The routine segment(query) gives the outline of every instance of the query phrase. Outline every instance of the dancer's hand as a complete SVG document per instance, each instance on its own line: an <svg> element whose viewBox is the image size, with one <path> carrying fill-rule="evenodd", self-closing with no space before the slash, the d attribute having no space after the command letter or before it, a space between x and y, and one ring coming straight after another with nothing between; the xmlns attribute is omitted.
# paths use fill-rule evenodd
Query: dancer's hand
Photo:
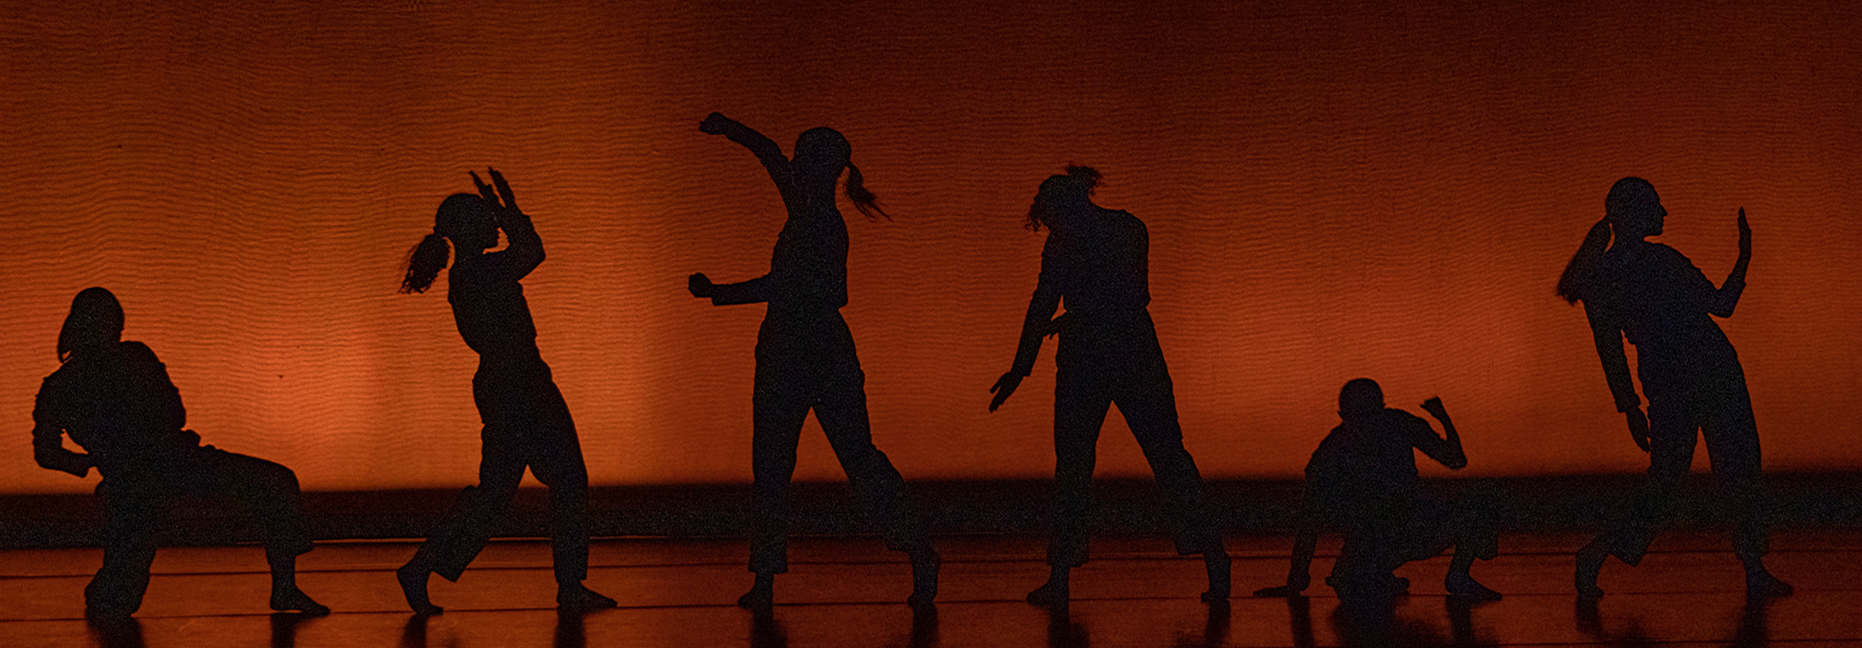
<svg viewBox="0 0 1862 648"><path fill-rule="evenodd" d="M1752 233L1743 206L1738 210L1737 223L1739 235L1738 240L1739 254L1744 257L1749 257L1751 253L1751 237Z"/></svg>
<svg viewBox="0 0 1862 648"><path fill-rule="evenodd" d="M716 135L725 133L728 126L732 120L717 112L712 112L702 121L699 127L702 133Z"/></svg>
<svg viewBox="0 0 1862 648"><path fill-rule="evenodd" d="M1001 406L1018 387L1024 376L1012 370L1003 374L989 391L994 395L989 406L989 411L994 412Z"/></svg>
<svg viewBox="0 0 1862 648"><path fill-rule="evenodd" d="M1421 408L1439 420L1448 417L1440 397L1432 397L1421 403Z"/></svg>
<svg viewBox="0 0 1862 648"><path fill-rule="evenodd" d="M1044 337L1054 337L1071 326L1075 318L1073 313L1070 311L1050 320L1043 336Z"/></svg>
<svg viewBox="0 0 1862 648"><path fill-rule="evenodd" d="M1641 408L1637 407L1624 412L1629 430L1635 443L1645 453L1650 451L1649 421Z"/></svg>
<svg viewBox="0 0 1862 648"><path fill-rule="evenodd" d="M704 273L694 273L688 277L688 289L693 296L699 298L711 298L714 285Z"/></svg>

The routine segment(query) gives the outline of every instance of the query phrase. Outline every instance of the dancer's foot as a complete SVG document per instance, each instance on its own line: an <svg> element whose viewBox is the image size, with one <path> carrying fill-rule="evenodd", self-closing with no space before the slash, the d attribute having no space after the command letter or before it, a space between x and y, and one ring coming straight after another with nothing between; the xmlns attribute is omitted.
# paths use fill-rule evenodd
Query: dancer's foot
<svg viewBox="0 0 1862 648"><path fill-rule="evenodd" d="M941 558L934 550L926 549L912 554L911 561L913 576L913 591L908 600L908 604L914 607L921 607L933 605L937 594L939 573L941 565Z"/></svg>
<svg viewBox="0 0 1862 648"><path fill-rule="evenodd" d="M557 599L559 612L574 614L582 614L602 609L616 608L618 604L615 600L588 589L578 582L571 585L559 585Z"/></svg>
<svg viewBox="0 0 1862 648"><path fill-rule="evenodd" d="M1502 595L1498 592L1487 587L1475 580L1469 574L1461 573L1450 573L1445 579L1445 586L1450 595L1471 602L1478 602L1497 601L1502 599Z"/></svg>
<svg viewBox="0 0 1862 648"><path fill-rule="evenodd" d="M1204 555L1208 580L1208 590L1201 594L1201 600L1206 603L1214 603L1227 600L1231 592L1231 581L1230 558L1225 551L1210 551Z"/></svg>
<svg viewBox="0 0 1862 648"><path fill-rule="evenodd" d="M1028 594L1025 599L1029 604L1049 608L1056 608L1067 605L1070 595L1069 583L1064 580L1051 579Z"/></svg>
<svg viewBox="0 0 1862 648"><path fill-rule="evenodd" d="M408 605L416 615L425 616L443 614L443 608L432 604L428 598L427 585L431 570L408 563L397 570L397 577Z"/></svg>
<svg viewBox="0 0 1862 648"><path fill-rule="evenodd" d="M773 574L757 574L755 582L750 590L738 598L737 603L738 607L758 611L768 611L773 605Z"/></svg>
<svg viewBox="0 0 1862 648"><path fill-rule="evenodd" d="M87 605L85 612L85 617L87 621L94 625L109 627L119 626L124 624L133 623L132 610L109 606L93 605Z"/></svg>
<svg viewBox="0 0 1862 648"><path fill-rule="evenodd" d="M273 590L270 599L270 608L276 611L287 612L297 612L310 616L321 616L330 614L331 609L314 600L301 590L294 586L284 590Z"/></svg>
<svg viewBox="0 0 1862 648"><path fill-rule="evenodd" d="M1604 592L1597 584L1598 576L1608 554L1595 540L1578 550L1575 562L1574 584L1579 600L1594 600L1601 597Z"/></svg>
<svg viewBox="0 0 1862 648"><path fill-rule="evenodd" d="M1777 578L1762 568L1755 572L1747 572L1747 589L1748 599L1760 599L1779 598L1791 596L1794 592L1793 586Z"/></svg>

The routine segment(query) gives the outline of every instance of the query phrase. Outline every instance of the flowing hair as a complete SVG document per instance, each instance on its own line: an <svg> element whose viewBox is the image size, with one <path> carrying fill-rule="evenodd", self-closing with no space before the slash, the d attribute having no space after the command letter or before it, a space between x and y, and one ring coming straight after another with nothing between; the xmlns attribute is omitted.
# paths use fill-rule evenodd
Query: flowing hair
<svg viewBox="0 0 1862 648"><path fill-rule="evenodd" d="M865 187L863 176L851 160L851 145L842 133L830 127L816 127L803 132L798 138L795 147L795 159L799 161L805 158L816 161L834 161L847 170L847 178L844 191L846 196L869 221L877 221L881 217L891 221L890 216L879 206L876 195ZM832 171L837 177L841 169L837 168Z"/></svg>
<svg viewBox="0 0 1862 648"><path fill-rule="evenodd" d="M1585 238L1564 269L1555 289L1556 294L1571 305L1587 297L1588 289L1595 284L1597 269L1612 239L1612 228L1607 218L1592 225Z"/></svg>
<svg viewBox="0 0 1862 648"><path fill-rule="evenodd" d="M1605 217L1590 228L1583 242L1567 264L1556 286L1555 294L1572 304L1587 297L1588 289L1595 285L1598 266L1611 243L1614 231L1623 218L1634 218L1651 205L1659 206L1659 200L1651 183L1639 177L1624 177L1612 185L1605 202Z"/></svg>
<svg viewBox="0 0 1862 648"><path fill-rule="evenodd" d="M846 165L848 172L847 179L845 183L845 195L869 221L877 221L881 216L889 221L893 219L879 206L876 195L869 190L865 188L862 175L858 168L849 160Z"/></svg>
<svg viewBox="0 0 1862 648"><path fill-rule="evenodd" d="M1102 174L1095 169L1081 165L1068 164L1065 175L1052 175L1043 182L1032 205L1028 210L1024 226L1031 231L1038 232L1045 227L1048 216L1048 205L1070 197L1090 197L1102 182Z"/></svg>
<svg viewBox="0 0 1862 648"><path fill-rule="evenodd" d="M450 247L448 239L451 233L456 232L463 222L477 211L482 211L485 206L481 197L473 194L459 193L447 197L436 212L434 230L427 235L410 251L403 280L399 292L403 294L423 293L433 284L439 272L448 265L450 258Z"/></svg>

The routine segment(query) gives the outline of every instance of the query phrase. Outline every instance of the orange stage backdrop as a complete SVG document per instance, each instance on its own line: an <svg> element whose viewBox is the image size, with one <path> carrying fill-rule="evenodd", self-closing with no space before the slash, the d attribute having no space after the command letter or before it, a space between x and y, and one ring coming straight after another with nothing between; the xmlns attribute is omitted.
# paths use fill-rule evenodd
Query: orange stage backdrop
<svg viewBox="0 0 1862 648"><path fill-rule="evenodd" d="M1672 213L1665 238L1718 282L1735 258L1734 210L1746 207L1757 235L1748 292L1726 329L1746 362L1770 469L1862 469L1862 334L1862 118L1862 13L1846 3L1701 3L1686 12L1633 3L1448 3L1428 9L1355 1L1307 10L1283 3L626 2L543 8L512 2L26 2L0 9L0 215L9 249L0 259L7 313L0 329L0 492L81 491L91 484L33 466L27 433L37 381L55 368L54 339L71 295L87 285L111 287L128 309L127 337L148 342L164 360L207 442L292 465L308 489L451 487L473 482L479 447L469 380L476 360L455 333L442 287L419 297L395 294L403 260L446 193L471 189L465 170L493 165L507 173L546 241L550 259L525 282L544 351L575 414L596 484L748 481L752 347L762 307L714 308L684 293L690 271L733 282L763 273L783 216L776 192L748 153L695 127L718 109L788 144L807 126L837 126L895 222L865 223L850 208L850 320L865 368L877 440L909 478L1034 478L1051 472L1052 349L1004 412L986 414L987 388L1009 364L1043 240L1019 225L1039 180L1070 162L1093 163L1107 175L1100 203L1132 211L1150 224L1153 311L1172 370L1189 447L1210 477L1293 477L1334 418L1335 391L1349 377L1377 377L1399 407L1439 393L1463 429L1476 476L1637 470L1646 465L1615 414L1580 311L1552 296L1553 281L1621 175L1651 178ZM1116 415L1102 443L1101 475L1149 475ZM824 439L805 434L798 478L841 478Z"/></svg>

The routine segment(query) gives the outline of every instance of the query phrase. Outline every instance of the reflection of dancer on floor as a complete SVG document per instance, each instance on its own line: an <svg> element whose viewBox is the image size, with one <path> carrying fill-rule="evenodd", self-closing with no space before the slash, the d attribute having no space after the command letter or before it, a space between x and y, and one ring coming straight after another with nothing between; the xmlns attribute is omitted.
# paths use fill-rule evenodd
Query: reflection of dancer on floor
<svg viewBox="0 0 1862 648"><path fill-rule="evenodd" d="M1090 200L1101 175L1089 168L1070 165L1067 175L1053 175L1043 182L1027 219L1030 229L1048 229L1037 287L1028 307L1014 364L992 387L991 412L1000 406L1032 371L1043 337L1058 333L1054 431L1056 458L1055 524L1049 546L1050 580L1027 596L1029 603L1058 606L1068 601L1070 569L1087 562L1092 477L1097 438L1110 405L1117 404L1167 496L1178 527L1176 544L1180 554L1203 554L1210 582L1204 601L1226 600L1229 592L1229 558L1204 504L1200 474L1183 443L1170 378L1148 309L1148 233L1143 223L1130 213L1102 208ZM1067 313L1050 321L1064 298Z"/></svg>
<svg viewBox="0 0 1862 648"><path fill-rule="evenodd" d="M756 531L749 564L756 577L752 588L737 601L743 607L764 608L772 604L774 575L787 572L786 529L799 435L808 412L812 409L850 480L867 502L870 514L885 528L887 546L908 553L913 566L914 588L908 602L926 606L935 599L939 560L918 520L907 512L901 474L872 442L861 369L850 332L838 309L846 304L847 229L836 204L835 187L843 170L847 171L846 195L865 216L883 215L850 159L850 145L840 133L828 128L812 128L797 139L793 159L785 157L775 143L753 129L714 112L699 125L702 132L726 136L755 154L778 188L789 215L775 243L769 274L737 284L713 284L703 273L690 275L689 292L719 305L767 303L766 315L758 332L753 410L753 480Z"/></svg>
<svg viewBox="0 0 1862 648"><path fill-rule="evenodd" d="M121 341L125 313L114 295L104 288L89 288L77 294L59 337L58 353L62 366L44 380L34 409L34 451L38 465L84 478L94 466L103 478L97 489L104 517L104 562L86 590L86 617L99 620L125 620L140 607L150 579L150 567L157 550L156 528L172 504L187 497L228 501L260 524L272 576L271 609L324 615L330 611L300 590L295 583L296 558L314 547L300 520L298 479L291 470L279 464L198 444L201 437L185 428L185 410L164 366L143 342ZM70 452L61 442L66 434L86 452Z"/></svg>
<svg viewBox="0 0 1862 648"><path fill-rule="evenodd" d="M553 556L559 609L576 612L615 606L615 601L585 588L588 552L586 521L587 473L571 414L535 344L536 332L520 281L544 260L543 246L528 215L518 209L508 183L494 170L490 172L497 191L480 183L480 194L455 194L445 199L436 214L434 230L414 249L401 291L408 293L424 292L448 263L448 240L458 255L448 272L448 298L460 336L481 357L472 390L483 425L479 485L465 488L449 516L397 573L409 606L418 614L436 614L443 611L428 600L427 580L434 572L454 582L487 542L495 520L506 513L527 468L548 488L552 505ZM509 243L502 251L486 252L497 244L501 229Z"/></svg>
<svg viewBox="0 0 1862 648"><path fill-rule="evenodd" d="M1433 557L1452 546L1456 550L1444 582L1451 595L1478 600L1497 600L1502 596L1471 578L1470 570L1475 558L1490 559L1497 553L1497 539L1490 521L1465 508L1455 510L1428 494L1420 484L1413 452L1417 451L1454 470L1468 464L1457 432L1440 400L1432 397L1421 406L1441 423L1446 437L1438 436L1427 421L1402 410L1385 407L1380 385L1366 377L1347 382L1339 396L1340 423L1322 441L1306 467L1306 491L1298 536L1286 585L1255 591L1256 596L1296 596L1309 585L1309 567L1321 527L1342 529L1345 541L1328 583L1343 597L1383 597L1406 591L1408 580L1395 577L1391 570L1404 563Z"/></svg>
<svg viewBox="0 0 1862 648"><path fill-rule="evenodd" d="M1577 556L1575 580L1580 597L1593 598L1602 594L1595 581L1606 557L1612 555L1633 566L1639 562L1658 529L1671 512L1674 497L1690 467L1697 440L1704 438L1714 474L1735 507L1734 550L1745 566L1749 597L1789 596L1793 588L1770 574L1762 563L1767 549L1766 517L1760 489L1760 445L1743 370L1734 349L1712 317L1731 317L1742 293L1751 252L1750 231L1743 208L1738 212L1739 256L1728 278L1718 288L1678 250L1644 239L1661 234L1666 213L1652 185L1641 178L1623 178L1612 187L1606 201L1606 218L1593 226L1561 277L1557 293L1568 301L1582 300L1618 411L1624 413L1633 440L1651 455L1645 486ZM1637 349L1639 379L1649 402L1645 416L1631 379L1623 346L1625 337Z"/></svg>

